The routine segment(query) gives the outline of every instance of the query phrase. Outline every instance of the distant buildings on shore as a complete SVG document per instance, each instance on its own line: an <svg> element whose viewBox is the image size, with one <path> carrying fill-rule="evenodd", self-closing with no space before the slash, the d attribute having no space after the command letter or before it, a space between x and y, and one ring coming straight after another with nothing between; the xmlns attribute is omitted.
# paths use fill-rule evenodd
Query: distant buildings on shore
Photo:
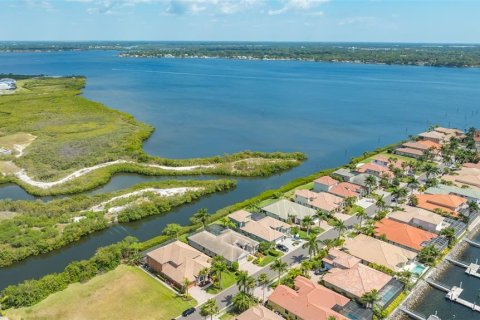
<svg viewBox="0 0 480 320"><path fill-rule="evenodd" d="M1 79L0 80L0 90L14 90L17 88L16 83L17 82L13 79L7 78L3 78Z"/></svg>

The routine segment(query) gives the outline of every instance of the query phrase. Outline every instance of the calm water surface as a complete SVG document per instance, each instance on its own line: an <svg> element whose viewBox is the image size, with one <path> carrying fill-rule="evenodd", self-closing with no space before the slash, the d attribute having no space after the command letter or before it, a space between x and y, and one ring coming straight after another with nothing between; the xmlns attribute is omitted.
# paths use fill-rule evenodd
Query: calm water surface
<svg viewBox="0 0 480 320"><path fill-rule="evenodd" d="M187 223L189 216L199 208L206 207L212 211L284 184L294 178L347 162L353 156L399 140L418 132L435 123L464 129L479 123L480 70L393 66L319 63L287 61L247 61L203 59L137 59L117 58L115 52L63 52L57 53L14 53L0 54L0 73L9 73L61 75L78 74L87 76L86 97L131 114L155 127L155 132L144 145L147 152L158 156L176 158L202 157L245 150L274 151L304 151L310 159L302 165L286 173L265 179L239 179L238 187L233 191L214 195L178 209L167 215L148 218L138 222L120 225L84 238L79 242L50 254L28 259L9 268L0 268L0 287L51 272L61 271L71 261L90 257L97 248L117 241L130 234L144 240L159 234L165 225L172 222ZM143 181L162 180L160 178L131 175L117 175L105 186L92 192L103 192L121 189ZM0 198L33 199L21 189L13 185L0 186Z"/></svg>

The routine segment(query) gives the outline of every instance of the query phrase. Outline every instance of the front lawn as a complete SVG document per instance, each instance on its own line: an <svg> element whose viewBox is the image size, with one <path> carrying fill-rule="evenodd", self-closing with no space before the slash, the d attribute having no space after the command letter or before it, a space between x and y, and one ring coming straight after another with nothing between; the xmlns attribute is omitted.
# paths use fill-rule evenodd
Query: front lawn
<svg viewBox="0 0 480 320"><path fill-rule="evenodd" d="M236 274L230 271L225 271L227 272L222 272L220 284L220 288L216 287L212 285L207 288L206 291L211 294L216 294L231 286L236 283L237 279Z"/></svg>
<svg viewBox="0 0 480 320"><path fill-rule="evenodd" d="M184 310L197 304L193 299L186 301L156 280L136 267L121 265L114 270L96 277L85 283L76 283L69 286L65 290L53 294L34 306L18 309L7 310L7 316L10 320L19 319L119 319L170 319L179 316Z"/></svg>

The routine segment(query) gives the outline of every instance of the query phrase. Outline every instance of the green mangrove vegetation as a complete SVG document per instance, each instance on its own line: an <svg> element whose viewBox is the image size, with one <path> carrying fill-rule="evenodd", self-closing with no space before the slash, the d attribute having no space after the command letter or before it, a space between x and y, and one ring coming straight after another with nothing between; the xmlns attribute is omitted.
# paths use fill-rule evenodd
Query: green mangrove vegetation
<svg viewBox="0 0 480 320"><path fill-rule="evenodd" d="M138 184L130 188L115 192L95 195L78 195L66 198L56 199L48 202L17 200L0 200L0 266L6 266L30 256L45 253L61 247L78 240L83 236L108 227L111 222L127 222L141 219L147 216L167 213L174 207L193 201L205 195L226 190L235 187L235 182L230 180L187 180L183 181L169 181L151 182Z"/></svg>
<svg viewBox="0 0 480 320"><path fill-rule="evenodd" d="M141 143L153 133L153 128L144 123L136 121L131 115L108 108L101 104L87 99L79 95L85 84L85 77L62 77L58 78L39 77L18 80L16 93L0 96L0 146L10 152L0 154L0 183L12 182L18 184L28 192L35 195L75 194L93 188L108 182L112 175L119 172L127 172L148 175L191 175L208 174L238 176L266 176L299 165L306 157L300 153L270 153L246 151L233 154L214 157L176 160L150 156L143 151Z"/></svg>

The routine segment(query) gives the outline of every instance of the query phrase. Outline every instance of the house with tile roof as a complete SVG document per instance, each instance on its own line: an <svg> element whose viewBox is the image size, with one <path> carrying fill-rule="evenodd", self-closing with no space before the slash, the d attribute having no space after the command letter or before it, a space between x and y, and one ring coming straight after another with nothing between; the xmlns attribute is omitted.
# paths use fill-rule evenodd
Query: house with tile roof
<svg viewBox="0 0 480 320"><path fill-rule="evenodd" d="M417 141L411 141L401 144L405 148L409 148L419 150L423 152L427 150L432 150L435 154L436 152L437 154L441 147L441 144L432 141L426 140L421 140Z"/></svg>
<svg viewBox="0 0 480 320"><path fill-rule="evenodd" d="M449 224L445 222L446 218L442 216L431 211L426 210L418 207L414 207L406 205L401 208L404 210L399 210L391 212L388 217L393 220L403 223L418 227L431 232L438 233L444 228L449 226Z"/></svg>
<svg viewBox="0 0 480 320"><path fill-rule="evenodd" d="M416 149L404 147L401 147L394 150L394 153L398 155L409 157L416 159L420 158L424 153L423 151Z"/></svg>
<svg viewBox="0 0 480 320"><path fill-rule="evenodd" d="M189 245L206 254L211 257L217 256L223 256L229 265L233 262L242 263L246 261L249 254L253 254L257 251L259 243L256 241L234 231L229 229L227 229L217 235L204 230L188 237L188 241Z"/></svg>
<svg viewBox="0 0 480 320"><path fill-rule="evenodd" d="M349 198L353 197L359 199L360 199L367 194L367 189L359 185L354 184L349 182L341 182L336 185L332 187L329 189L329 193L336 195L343 198Z"/></svg>
<svg viewBox="0 0 480 320"><path fill-rule="evenodd" d="M466 186L471 187L480 188L480 169L470 165L466 166L464 165L461 169L455 172L455 175L443 175L442 179L453 182L456 186L461 187Z"/></svg>
<svg viewBox="0 0 480 320"><path fill-rule="evenodd" d="M242 313L234 318L236 320L284 320L284 318L267 308L260 304L257 305L252 307Z"/></svg>
<svg viewBox="0 0 480 320"><path fill-rule="evenodd" d="M464 211L468 207L467 199L455 195L447 194L417 194L416 197L418 201L416 206L434 212L440 210L449 214L453 216L458 216L459 213Z"/></svg>
<svg viewBox="0 0 480 320"><path fill-rule="evenodd" d="M210 267L211 258L192 247L178 240L147 253L147 265L156 272L161 275L177 288L182 288L184 279L188 279L190 282L190 286L192 286L200 280L198 276L201 270Z"/></svg>
<svg viewBox="0 0 480 320"><path fill-rule="evenodd" d="M245 210L239 210L232 213L228 216L231 221L235 223L237 227L241 227L245 225L247 222L251 221L251 215L253 214Z"/></svg>
<svg viewBox="0 0 480 320"><path fill-rule="evenodd" d="M416 252L420 251L424 247L432 243L431 239L434 239L438 236L434 233L417 228L388 218L384 218L375 224L375 235L389 242L400 246L406 249L412 250Z"/></svg>
<svg viewBox="0 0 480 320"><path fill-rule="evenodd" d="M339 320L345 320L348 318L336 311L346 304L351 300L323 286L317 284L302 276L298 276L294 281L295 289L282 285L277 286L268 299L268 305L286 318L291 316L295 319L310 320L326 320L332 316Z"/></svg>
<svg viewBox="0 0 480 320"><path fill-rule="evenodd" d="M427 194L443 194L454 195L465 198L469 201L478 202L476 203L480 204L480 189L475 187L471 187L463 188L457 186L451 185L440 184L436 186L428 188L424 193Z"/></svg>
<svg viewBox="0 0 480 320"><path fill-rule="evenodd" d="M323 260L329 268L328 272L323 276L322 281L325 286L343 294L348 297L360 301L363 295L373 290L377 290L381 298L381 305L384 306L394 299L401 291L403 286L399 285L393 277L382 272L369 267L361 263L359 259L339 250L334 250Z"/></svg>
<svg viewBox="0 0 480 320"><path fill-rule="evenodd" d="M392 171L387 167L371 162L371 163L362 164L355 169L355 171L359 174L367 174L372 175L378 178L379 178L383 176L391 178L394 176Z"/></svg>
<svg viewBox="0 0 480 320"><path fill-rule="evenodd" d="M327 192L319 192L319 193L308 190L302 190L296 190L294 195L296 203L309 207L316 210L321 210L328 213L332 213L340 211L343 207L344 203L343 198L332 194Z"/></svg>
<svg viewBox="0 0 480 320"><path fill-rule="evenodd" d="M262 212L269 216L284 222L292 221L295 223L300 223L307 216L314 217L316 210L307 207L294 202L292 202L286 199L281 199L273 203L262 208Z"/></svg>
<svg viewBox="0 0 480 320"><path fill-rule="evenodd" d="M422 140L430 141L441 144L447 141L447 137L448 136L443 133L436 131L432 130L434 131L421 132L423 133L417 134L421 141Z"/></svg>
<svg viewBox="0 0 480 320"><path fill-rule="evenodd" d="M417 254L414 252L378 239L361 234L360 234L353 238L347 238L344 244L345 252L346 252L362 260L362 263L373 263L384 266L394 271L399 271L406 265L413 261Z"/></svg>
<svg viewBox="0 0 480 320"><path fill-rule="evenodd" d="M262 242L279 243L284 240L287 236L287 234L291 227L290 225L286 223L268 216L258 220L250 220L243 226L238 229L239 232L246 235L251 238L257 241Z"/></svg>
<svg viewBox="0 0 480 320"><path fill-rule="evenodd" d="M314 186L313 190L316 192L328 192L331 187L339 183L340 182L336 180L329 176L323 176L319 178L314 180Z"/></svg>

